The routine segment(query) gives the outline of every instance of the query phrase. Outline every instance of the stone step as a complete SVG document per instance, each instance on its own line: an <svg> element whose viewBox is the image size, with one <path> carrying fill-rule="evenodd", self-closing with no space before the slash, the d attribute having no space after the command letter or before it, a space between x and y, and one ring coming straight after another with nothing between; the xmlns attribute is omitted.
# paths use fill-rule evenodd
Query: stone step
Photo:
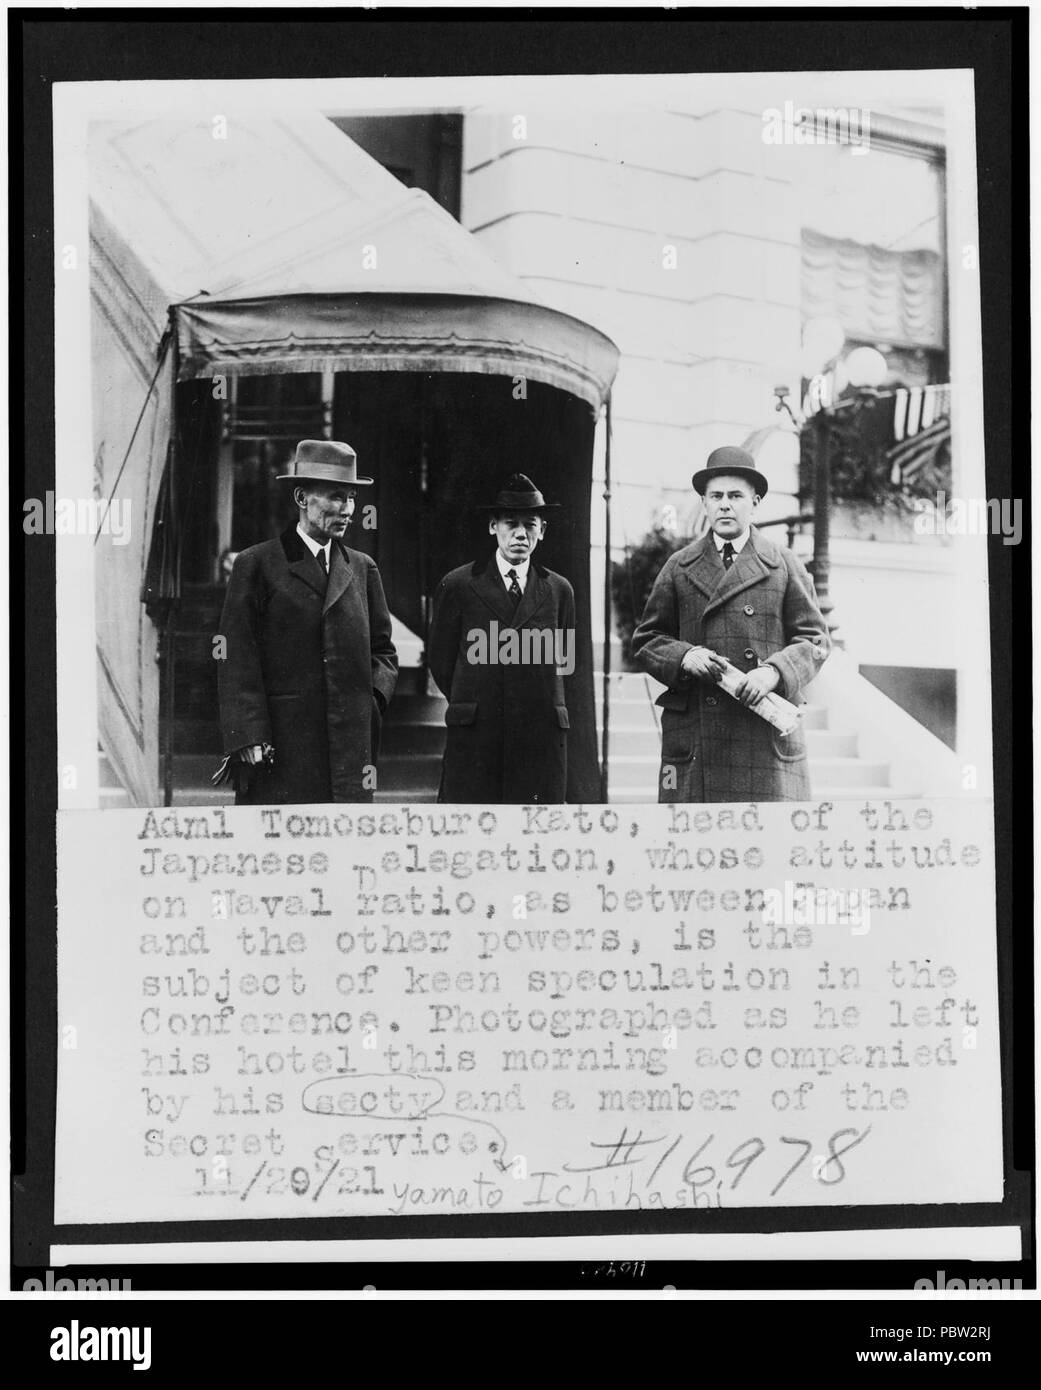
<svg viewBox="0 0 1041 1390"><path fill-rule="evenodd" d="M432 804L437 802L436 789L431 791L411 792L406 796L398 790L375 790L374 795L374 802L380 804Z"/></svg>
<svg viewBox="0 0 1041 1390"><path fill-rule="evenodd" d="M180 786L175 783L171 804L176 807L199 807L233 805L235 798L234 792L225 788L215 788L211 786L191 785Z"/></svg>
<svg viewBox="0 0 1041 1390"><path fill-rule="evenodd" d="M124 809L129 808L132 804L126 791L120 786L100 786L98 794L98 806L101 810Z"/></svg>
<svg viewBox="0 0 1041 1390"><path fill-rule="evenodd" d="M657 708L649 698L645 696L634 698L622 698L612 695L609 706L612 722L621 714L632 715L645 712L652 717ZM602 721L603 701L598 693L594 700L597 723Z"/></svg>
<svg viewBox="0 0 1041 1390"><path fill-rule="evenodd" d="M442 755L445 746L447 730L443 723L400 724L387 722L383 725L380 762L393 757L408 757L422 755Z"/></svg>
<svg viewBox="0 0 1041 1390"><path fill-rule="evenodd" d="M810 727L805 730L807 751L812 764L815 759L829 757L854 758L858 756L856 734L839 732L818 728Z"/></svg>
<svg viewBox="0 0 1041 1390"><path fill-rule="evenodd" d="M638 694L643 695L653 687L657 692L658 682L652 682L650 678L640 673L620 672L612 672L609 677L609 681L612 698L616 693L626 694L632 697ZM593 675L594 685L598 691L603 691L603 671L594 671Z"/></svg>
<svg viewBox="0 0 1041 1390"><path fill-rule="evenodd" d="M659 765L659 754L649 758L644 756L616 755L612 751L609 758L609 787L613 798L613 790L647 785L650 775L650 784L654 789L653 801L657 799L656 779Z"/></svg>
<svg viewBox="0 0 1041 1390"><path fill-rule="evenodd" d="M440 696L433 696L410 694L401 694L396 691L388 709L385 723L388 727L393 724L427 723L444 725L444 714L448 702Z"/></svg>
<svg viewBox="0 0 1041 1390"><path fill-rule="evenodd" d="M810 765L813 782L820 786L862 788L866 786L885 786L889 779L889 767L886 763L870 762L859 758L827 757L813 758Z"/></svg>
<svg viewBox="0 0 1041 1390"><path fill-rule="evenodd" d="M813 798L817 800L878 800L886 798L891 799L915 794L894 787L888 784L838 785L811 782Z"/></svg>
<svg viewBox="0 0 1041 1390"><path fill-rule="evenodd" d="M658 789L656 783L644 783L639 785L616 787L612 779L609 789L609 804L642 804L657 803L658 797Z"/></svg>
<svg viewBox="0 0 1041 1390"><path fill-rule="evenodd" d="M877 800L902 796L908 794L889 786L835 787L819 786L811 783L811 796L814 801ZM609 791L609 804L645 804L656 803L658 799L658 790L655 784L616 787L612 781Z"/></svg>
<svg viewBox="0 0 1041 1390"><path fill-rule="evenodd" d="M609 761L612 767L618 757L632 757L657 763L660 758L661 742L660 735L656 727L637 729L618 729L612 724L610 731L609 746ZM598 740L598 750L602 746Z"/></svg>
<svg viewBox="0 0 1041 1390"><path fill-rule="evenodd" d="M413 792L436 794L441 774L441 755L420 754L401 757L381 757L378 767L378 792L400 794L398 800L409 800Z"/></svg>

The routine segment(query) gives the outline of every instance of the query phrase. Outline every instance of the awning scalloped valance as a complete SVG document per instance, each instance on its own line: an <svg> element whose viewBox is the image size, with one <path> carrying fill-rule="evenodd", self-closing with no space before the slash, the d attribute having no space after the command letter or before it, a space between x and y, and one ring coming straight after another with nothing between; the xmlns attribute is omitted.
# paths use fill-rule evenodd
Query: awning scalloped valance
<svg viewBox="0 0 1041 1390"><path fill-rule="evenodd" d="M908 346L943 349L945 342L944 270L941 256L927 249L896 250L828 237L805 229L802 235L802 309L804 320L824 316L837 318L848 337Z"/></svg>
<svg viewBox="0 0 1041 1390"><path fill-rule="evenodd" d="M568 391L598 410L606 397L618 366L618 349L603 333L570 316L537 304L482 296L410 293L294 295L223 302L197 301L176 305L180 380L221 376L332 371L470 372L523 378Z"/></svg>

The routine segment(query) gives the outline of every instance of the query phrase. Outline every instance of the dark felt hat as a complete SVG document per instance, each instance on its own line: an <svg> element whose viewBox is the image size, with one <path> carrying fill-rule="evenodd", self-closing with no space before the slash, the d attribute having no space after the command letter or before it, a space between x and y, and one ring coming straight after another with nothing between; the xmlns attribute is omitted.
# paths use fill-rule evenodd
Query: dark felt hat
<svg viewBox="0 0 1041 1390"><path fill-rule="evenodd" d="M714 477L727 475L745 478L753 485L760 498L764 497L768 490L768 480L755 466L754 458L744 449L734 446L724 446L714 450L707 458L705 467L692 476L692 486L702 497L710 480Z"/></svg>
<svg viewBox="0 0 1041 1390"><path fill-rule="evenodd" d="M287 480L296 482L316 481L344 486L369 485L375 481L371 478L357 476L357 457L355 451L347 444L329 440L305 440L298 443L294 458L287 473L278 475L278 480Z"/></svg>
<svg viewBox="0 0 1041 1390"><path fill-rule="evenodd" d="M499 491L493 503L479 506L475 510L488 513L515 512L539 512L558 508L560 504L546 502L542 493L526 475L517 472L509 477Z"/></svg>

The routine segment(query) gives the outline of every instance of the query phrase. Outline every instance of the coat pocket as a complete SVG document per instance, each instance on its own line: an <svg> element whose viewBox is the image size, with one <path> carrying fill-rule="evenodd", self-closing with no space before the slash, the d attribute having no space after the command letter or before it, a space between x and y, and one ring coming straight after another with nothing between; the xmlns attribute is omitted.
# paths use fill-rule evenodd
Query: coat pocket
<svg viewBox="0 0 1041 1390"><path fill-rule="evenodd" d="M792 762L806 758L806 743L804 731L801 723L789 735L782 735L774 728L770 727L771 744L773 752L778 759L785 762Z"/></svg>
<svg viewBox="0 0 1041 1390"><path fill-rule="evenodd" d="M564 730L568 730L570 726L569 714L567 708L562 706L555 707L556 718L560 729Z"/></svg>
<svg viewBox="0 0 1041 1390"><path fill-rule="evenodd" d="M667 710L662 716L662 764L680 764L692 762L695 756L694 739L694 732L688 720L681 720L672 712Z"/></svg>
<svg viewBox="0 0 1041 1390"><path fill-rule="evenodd" d="M465 726L475 724L478 706L477 702L461 702L448 705L445 715L446 726Z"/></svg>
<svg viewBox="0 0 1041 1390"><path fill-rule="evenodd" d="M657 697L655 704L663 710L677 712L686 712L690 696L690 689L666 689Z"/></svg>

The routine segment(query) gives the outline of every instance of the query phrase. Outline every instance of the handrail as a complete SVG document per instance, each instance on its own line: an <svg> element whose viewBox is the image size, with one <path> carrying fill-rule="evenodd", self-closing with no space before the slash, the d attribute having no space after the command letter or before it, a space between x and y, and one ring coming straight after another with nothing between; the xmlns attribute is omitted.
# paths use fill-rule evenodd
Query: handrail
<svg viewBox="0 0 1041 1390"><path fill-rule="evenodd" d="M783 525L787 527L787 545L789 549L793 548L794 540L797 526L813 523L814 517L812 512L774 518L764 521L756 521L755 524L760 530L770 526Z"/></svg>

